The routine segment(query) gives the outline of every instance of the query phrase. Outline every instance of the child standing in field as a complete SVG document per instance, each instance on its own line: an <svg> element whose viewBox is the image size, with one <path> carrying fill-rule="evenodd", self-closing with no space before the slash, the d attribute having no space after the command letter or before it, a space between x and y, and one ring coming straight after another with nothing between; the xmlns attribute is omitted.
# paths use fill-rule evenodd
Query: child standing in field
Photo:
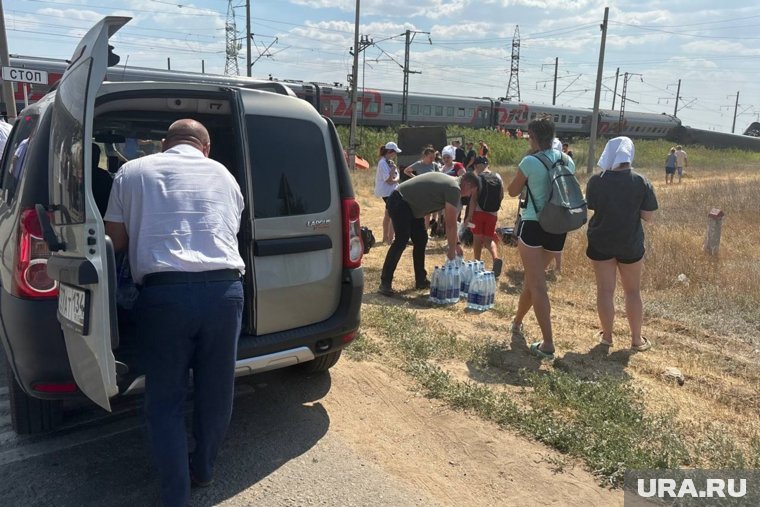
<svg viewBox="0 0 760 507"><path fill-rule="evenodd" d="M666 185L673 182L674 175L676 171L676 164L677 162L676 149L671 147L670 152L666 158L665 166L666 180ZM679 180L680 182L680 175Z"/></svg>

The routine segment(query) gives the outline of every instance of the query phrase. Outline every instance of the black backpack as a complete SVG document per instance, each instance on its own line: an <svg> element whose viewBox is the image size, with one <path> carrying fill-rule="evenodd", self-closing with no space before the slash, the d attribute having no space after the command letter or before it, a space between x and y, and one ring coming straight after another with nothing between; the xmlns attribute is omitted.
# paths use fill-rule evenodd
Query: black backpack
<svg viewBox="0 0 760 507"><path fill-rule="evenodd" d="M489 172L479 174L480 183L478 191L478 205L481 210L488 212L496 212L500 209L502 197L502 181L495 173Z"/></svg>
<svg viewBox="0 0 760 507"><path fill-rule="evenodd" d="M367 254L370 250L376 243L376 239L371 229L364 226L362 226L360 230L363 247L363 253Z"/></svg>

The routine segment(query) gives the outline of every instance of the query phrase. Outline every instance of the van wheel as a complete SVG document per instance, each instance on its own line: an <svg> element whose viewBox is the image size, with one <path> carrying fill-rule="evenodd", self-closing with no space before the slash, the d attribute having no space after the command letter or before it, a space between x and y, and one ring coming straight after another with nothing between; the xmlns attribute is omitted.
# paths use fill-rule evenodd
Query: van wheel
<svg viewBox="0 0 760 507"><path fill-rule="evenodd" d="M20 435L30 435L50 431L59 426L63 419L63 402L59 400L43 400L31 397L25 393L17 382L11 368L6 362L6 369L8 384L11 421L13 430Z"/></svg>
<svg viewBox="0 0 760 507"><path fill-rule="evenodd" d="M306 362L299 366L304 373L313 373L324 372L328 370L336 364L340 358L343 350L336 350L338 351L331 352L318 357L313 360Z"/></svg>

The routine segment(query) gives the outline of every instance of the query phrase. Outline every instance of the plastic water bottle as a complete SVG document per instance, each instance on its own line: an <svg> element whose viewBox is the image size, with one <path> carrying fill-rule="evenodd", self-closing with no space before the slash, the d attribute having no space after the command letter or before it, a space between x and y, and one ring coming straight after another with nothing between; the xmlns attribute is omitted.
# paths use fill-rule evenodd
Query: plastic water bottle
<svg viewBox="0 0 760 507"><path fill-rule="evenodd" d="M429 301L435 304L440 304L439 294L441 271L439 267L435 266L431 279L430 294Z"/></svg>
<svg viewBox="0 0 760 507"><path fill-rule="evenodd" d="M490 270L487 274L488 285L487 298L487 309L490 309L494 307L495 303L496 281L494 273Z"/></svg>
<svg viewBox="0 0 760 507"><path fill-rule="evenodd" d="M444 278L445 282L444 285L445 289L441 298L442 299L442 303L446 304L450 303L451 298L453 293L453 289L452 285L453 277L451 269L451 266L447 264L444 268Z"/></svg>
<svg viewBox="0 0 760 507"><path fill-rule="evenodd" d="M451 286L452 284L452 294L449 303L454 304L458 302L460 298L461 282L460 269L455 260L451 267L452 279Z"/></svg>
<svg viewBox="0 0 760 507"><path fill-rule="evenodd" d="M467 261L462 267L460 271L460 295L466 299L468 295L469 289L469 285L472 278L473 270L473 261Z"/></svg>
<svg viewBox="0 0 760 507"><path fill-rule="evenodd" d="M484 279L479 273L473 279L470 284L470 290L468 294L468 308L479 311L484 309L483 303Z"/></svg>
<svg viewBox="0 0 760 507"><path fill-rule="evenodd" d="M469 284L467 302L467 308L471 310L476 310L476 304L477 278L473 277Z"/></svg>

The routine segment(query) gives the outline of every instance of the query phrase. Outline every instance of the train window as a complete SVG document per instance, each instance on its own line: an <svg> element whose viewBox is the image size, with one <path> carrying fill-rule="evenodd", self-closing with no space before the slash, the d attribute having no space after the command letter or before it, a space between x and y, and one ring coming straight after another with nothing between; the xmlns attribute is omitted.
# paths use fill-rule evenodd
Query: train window
<svg viewBox="0 0 760 507"><path fill-rule="evenodd" d="M459 118L465 117L465 108L458 108L457 111L457 117L461 117Z"/></svg>
<svg viewBox="0 0 760 507"><path fill-rule="evenodd" d="M554 122L557 123L559 122L559 116L560 115L556 114L554 116Z"/></svg>
<svg viewBox="0 0 760 507"><path fill-rule="evenodd" d="M469 108L468 107L466 116L472 118L474 115L474 108Z"/></svg>
<svg viewBox="0 0 760 507"><path fill-rule="evenodd" d="M415 115L419 115L419 105L417 104L412 104L411 107L411 114L417 116Z"/></svg>
<svg viewBox="0 0 760 507"><path fill-rule="evenodd" d="M530 114L530 119L532 120L536 119L537 114L538 113L534 112Z"/></svg>
<svg viewBox="0 0 760 507"><path fill-rule="evenodd" d="M423 116L431 116L432 108L433 107L429 105L425 105L424 107L423 105Z"/></svg>
<svg viewBox="0 0 760 507"><path fill-rule="evenodd" d="M367 113L378 113L379 111L379 107L378 103L373 101L368 104L367 109Z"/></svg>
<svg viewBox="0 0 760 507"><path fill-rule="evenodd" d="M452 107L447 107L447 111L446 115L450 117L453 117L454 115L454 108Z"/></svg>
<svg viewBox="0 0 760 507"><path fill-rule="evenodd" d="M580 118L579 116L575 116L575 124L579 124L581 121L580 122Z"/></svg>
<svg viewBox="0 0 760 507"><path fill-rule="evenodd" d="M565 123L566 121L566 115L561 115L561 119L560 121L561 123Z"/></svg>
<svg viewBox="0 0 760 507"><path fill-rule="evenodd" d="M403 112L403 106L401 103L397 103L396 106L396 114L401 115Z"/></svg>
<svg viewBox="0 0 760 507"><path fill-rule="evenodd" d="M443 106L436 106L435 109L435 116L443 116Z"/></svg>
<svg viewBox="0 0 760 507"><path fill-rule="evenodd" d="M384 104L383 113L386 114L393 114L393 104L391 103L386 103Z"/></svg>

